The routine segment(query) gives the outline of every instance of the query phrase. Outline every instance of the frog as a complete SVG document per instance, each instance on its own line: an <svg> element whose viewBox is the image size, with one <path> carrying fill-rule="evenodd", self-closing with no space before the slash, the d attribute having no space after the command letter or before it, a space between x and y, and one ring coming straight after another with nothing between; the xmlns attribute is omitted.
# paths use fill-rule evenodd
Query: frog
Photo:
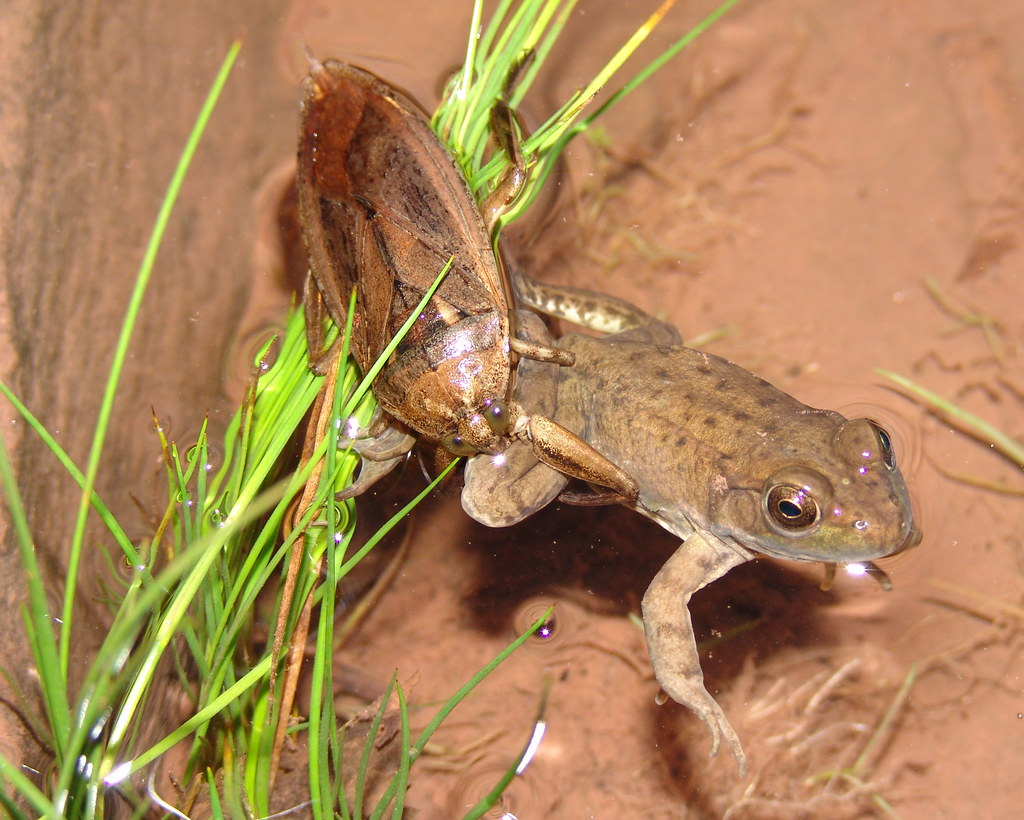
<svg viewBox="0 0 1024 820"><path fill-rule="evenodd" d="M582 289L543 284L516 272L515 290L523 306L605 333L600 337L571 332L558 340L559 347L575 354L575 366L561 369L539 362L523 363L515 388L540 405L554 405L553 418L631 474L641 488L635 501L595 490L591 501L619 501L682 539L679 547L651 581L641 605L647 647L656 680L667 696L692 710L707 725L712 737L711 756L726 742L743 777L748 767L740 740L723 711L705 687L688 606L692 594L757 555L835 565L859 563L875 569L873 562L920 542L911 501L888 434L878 423L808 406L731 361L684 345L677 330L624 300ZM587 503L586 495L565 493L569 479L538 461L526 447L515 444L498 457L478 455L467 463L461 504L469 516L490 527L511 527L555 499ZM520 325L542 342L547 329L537 316L521 318Z"/></svg>

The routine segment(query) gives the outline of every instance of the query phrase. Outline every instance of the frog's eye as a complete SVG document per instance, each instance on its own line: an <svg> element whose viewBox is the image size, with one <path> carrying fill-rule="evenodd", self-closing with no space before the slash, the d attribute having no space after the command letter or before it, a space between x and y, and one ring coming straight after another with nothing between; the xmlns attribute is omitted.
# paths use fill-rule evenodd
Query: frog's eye
<svg viewBox="0 0 1024 820"><path fill-rule="evenodd" d="M461 436L457 434L453 434L445 437L442 441L442 446L450 452L457 456L469 457L475 455L478 451Z"/></svg>
<svg viewBox="0 0 1024 820"><path fill-rule="evenodd" d="M883 428L876 422L867 418L879 441L883 463L887 469L891 471L896 468L896 463L895 454L893 450L890 437L884 428Z"/></svg>
<svg viewBox="0 0 1024 820"><path fill-rule="evenodd" d="M505 434L509 428L510 424L510 419L508 411L504 403L499 401L492 401L484 410L482 414L490 427L494 434L500 436Z"/></svg>
<svg viewBox="0 0 1024 820"><path fill-rule="evenodd" d="M820 520L820 507L805 487L788 484L776 484L769 489L765 498L766 510L773 523L786 532L799 532L814 526Z"/></svg>

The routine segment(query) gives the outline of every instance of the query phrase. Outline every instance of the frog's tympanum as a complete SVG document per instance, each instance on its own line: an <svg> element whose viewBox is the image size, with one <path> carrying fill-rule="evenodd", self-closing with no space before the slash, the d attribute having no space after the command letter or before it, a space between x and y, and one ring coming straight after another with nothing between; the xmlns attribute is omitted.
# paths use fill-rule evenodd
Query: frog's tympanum
<svg viewBox="0 0 1024 820"><path fill-rule="evenodd" d="M808 407L749 372L721 358L684 347L676 331L625 302L585 291L541 285L519 277L515 284L521 300L530 307L612 334L597 338L570 333L558 343L575 355L575 367L565 368L526 361L516 389L538 404L556 401L553 417L635 478L641 490L632 507L683 539L683 543L655 577L643 599L644 628L655 676L667 695L694 710L711 729L714 754L724 738L745 773L745 759L738 737L719 706L705 688L687 605L692 594L756 554L832 564L868 562L897 552L917 541L910 501L887 434L875 422ZM500 457L477 456L468 463L462 505L473 518L489 526L509 526L558 497L568 479L537 461L528 448L516 444ZM520 323L543 338L543 325L535 318Z"/></svg>

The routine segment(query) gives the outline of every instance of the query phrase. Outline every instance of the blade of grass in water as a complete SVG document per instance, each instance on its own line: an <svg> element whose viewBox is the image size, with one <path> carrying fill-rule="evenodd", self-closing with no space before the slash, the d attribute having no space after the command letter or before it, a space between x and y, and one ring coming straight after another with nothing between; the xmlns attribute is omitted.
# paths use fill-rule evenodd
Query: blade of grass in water
<svg viewBox="0 0 1024 820"><path fill-rule="evenodd" d="M0 391L25 421L33 432L51 452L71 478L84 490L85 484L85 476L48 430L9 388L6 384L0 381ZM133 565L139 564L141 560L134 546L108 507L94 490L91 497L92 506L124 554L126 561Z"/></svg>
<svg viewBox="0 0 1024 820"><path fill-rule="evenodd" d="M972 435L989 444L1020 467L1024 468L1024 446L991 424L974 414L960 407L954 403L900 375L887 370L878 368L875 372L889 379L928 406L942 413L949 419Z"/></svg>
<svg viewBox="0 0 1024 820"><path fill-rule="evenodd" d="M456 707L488 676L545 623L549 620L554 610L554 606L550 606L545 612L511 643L475 674L446 701L417 737L416 741L408 748L408 752L414 760L418 758L435 732ZM380 799L379 805L387 806L394 797L397 787L396 779L393 779Z"/></svg>
<svg viewBox="0 0 1024 820"><path fill-rule="evenodd" d="M119 340L100 411L86 471L81 476L68 459L66 466L83 487L65 574L65 586L59 641L54 638L47 602L27 525L4 451L6 493L22 549L23 566L28 577L29 599L26 625L31 641L53 739L58 769L58 794L65 794L73 768L69 763L69 756L76 756L74 743L81 738L81 722L72 730L73 718L67 698L68 668L78 570L83 546L85 522L90 507L99 501L93 490L112 406L132 329L160 239L185 172L241 45L236 42L229 51L217 79L204 105L163 202L151 242L141 267ZM108 527L124 548L128 541L112 517L107 520ZM59 458L66 456L60 448L50 447ZM5 389L17 408L22 405ZM85 717L76 710L75 718ZM129 545L126 554L134 554Z"/></svg>
<svg viewBox="0 0 1024 820"><path fill-rule="evenodd" d="M67 569L64 599L61 616L60 641L60 664L63 677L67 681L75 593L87 518L114 402L129 344L160 245L187 171L241 47L241 40L236 40L231 46L190 134L164 198L133 289L119 336L99 412L85 472L85 480L72 537Z"/></svg>
<svg viewBox="0 0 1024 820"><path fill-rule="evenodd" d="M53 638L52 625L48 613L49 608L36 557L32 536L4 442L0 438L0 472L9 514L21 553L22 564L27 576L29 601L24 615L31 642L33 656L40 679L44 703L58 754L58 763L62 762L58 743L69 731L71 715L65 686L60 685L64 679L60 669L59 655Z"/></svg>

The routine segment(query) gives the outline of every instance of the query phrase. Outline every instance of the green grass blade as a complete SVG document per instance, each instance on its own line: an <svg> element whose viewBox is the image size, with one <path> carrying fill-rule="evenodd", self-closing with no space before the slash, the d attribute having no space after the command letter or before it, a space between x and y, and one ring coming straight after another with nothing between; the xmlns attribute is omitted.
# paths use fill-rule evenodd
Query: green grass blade
<svg viewBox="0 0 1024 820"><path fill-rule="evenodd" d="M419 735L410 748L410 754L413 760L417 759L436 730L451 713L470 693L476 687L546 622L550 619L555 607L551 606L532 624L510 644L468 680L439 710ZM381 800L389 802L394 796L398 783L393 779Z"/></svg>
<svg viewBox="0 0 1024 820"><path fill-rule="evenodd" d="M208 722L229 704L254 687L269 673L270 657L266 655L262 661L253 667L237 681L159 742L134 758L111 769L103 780L109 785L114 785L141 769L167 752L175 745L191 734L200 726Z"/></svg>
<svg viewBox="0 0 1024 820"><path fill-rule="evenodd" d="M382 697L381 702L368 729L357 772L353 805L353 811L354 817L363 818L363 804L365 796L365 783L369 768L369 762L379 730L387 709L392 692L397 684L397 671L392 677Z"/></svg>
<svg viewBox="0 0 1024 820"><path fill-rule="evenodd" d="M63 820L62 815L48 798L19 769L13 765L0 753L0 802L12 818L25 818L24 814L12 799L15 793L22 797L39 816L38 820ZM8 786L13 786L16 792L8 791Z"/></svg>
<svg viewBox="0 0 1024 820"><path fill-rule="evenodd" d="M9 388L6 384L0 381L0 391L43 443L55 457L64 469L83 490L85 486L85 476L66 452L46 428ZM141 560L132 543L110 510L94 490L90 499L93 507L110 533L122 550L127 560L134 565L140 564Z"/></svg>
<svg viewBox="0 0 1024 820"><path fill-rule="evenodd" d="M578 126L578 130L585 130L598 118L661 68L682 50L693 42L698 36L706 31L736 4L740 0L725 0L659 56L649 63L635 76L618 90Z"/></svg>
<svg viewBox="0 0 1024 820"><path fill-rule="evenodd" d="M397 695L399 702L399 706L401 730L401 751L399 769L396 779L396 798L395 805L392 815L392 820L401 820L404 812L404 800L408 784L412 755L408 753L410 746L410 725L407 702L402 688L399 684L397 688Z"/></svg>
<svg viewBox="0 0 1024 820"><path fill-rule="evenodd" d="M502 794L515 777L523 771L529 760L535 753L546 727L544 716L548 696L550 688L550 678L545 684L532 731L518 758L514 760L488 794L483 797L480 801L463 816L462 820L477 820L496 805Z"/></svg>
<svg viewBox="0 0 1024 820"><path fill-rule="evenodd" d="M1024 446L991 424L974 414L960 407L954 403L900 375L884 369L876 368L875 372L889 379L931 408L940 412L967 432L992 446L1007 458L1024 468Z"/></svg>
<svg viewBox="0 0 1024 820"><path fill-rule="evenodd" d="M60 665L62 677L66 682L69 661L75 592L85 532L86 521L116 393L131 337L161 242L189 166L241 47L240 39L232 44L196 121L174 173L157 217L152 234L141 264L119 336L98 417L85 473L85 482L80 501L70 549L62 614L60 640Z"/></svg>
<svg viewBox="0 0 1024 820"><path fill-rule="evenodd" d="M26 575L28 588L28 602L25 614L34 658L40 680L43 698L52 733L51 741L58 756L58 761L62 760L62 741L70 732L71 716L65 683L66 675L61 672L59 648L54 635L54 629L30 530L5 443L0 438L0 478Z"/></svg>

